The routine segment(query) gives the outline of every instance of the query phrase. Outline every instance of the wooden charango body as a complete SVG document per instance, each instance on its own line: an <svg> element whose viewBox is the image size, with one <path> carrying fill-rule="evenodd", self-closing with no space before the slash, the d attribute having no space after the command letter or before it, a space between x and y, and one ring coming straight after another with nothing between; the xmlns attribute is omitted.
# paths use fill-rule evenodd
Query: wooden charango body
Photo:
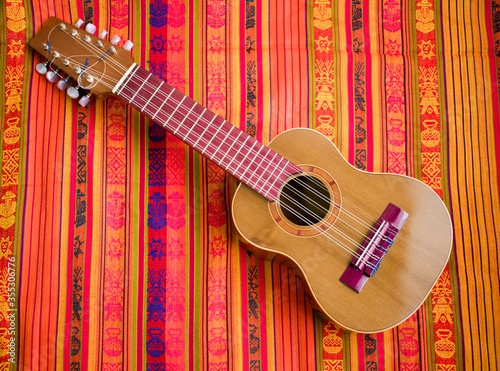
<svg viewBox="0 0 500 371"><path fill-rule="evenodd" d="M320 133L307 129L292 129L277 136L269 145L272 149L297 165L312 165L325 171L333 178L340 192L341 203L340 214L328 230L314 236L302 237L287 231L277 223L271 212L273 204L243 184L239 186L234 196L232 210L234 222L241 236L269 258L283 256L291 261L305 281L319 309L344 329L366 333L386 330L402 322L417 310L429 294L447 263L452 245L452 230L450 218L445 206L437 194L425 184L407 176L364 172L356 169L346 162L334 145ZM368 233L368 228L349 216L353 213L374 223L389 203L393 203L408 213L409 217L386 256L382 260L378 272L369 279L359 294L338 280L354 256L340 246L348 243L342 233L352 236L360 245L363 241L362 233L353 235L351 225L357 230L364 229L363 234ZM335 237L338 242L332 241L327 234Z"/></svg>

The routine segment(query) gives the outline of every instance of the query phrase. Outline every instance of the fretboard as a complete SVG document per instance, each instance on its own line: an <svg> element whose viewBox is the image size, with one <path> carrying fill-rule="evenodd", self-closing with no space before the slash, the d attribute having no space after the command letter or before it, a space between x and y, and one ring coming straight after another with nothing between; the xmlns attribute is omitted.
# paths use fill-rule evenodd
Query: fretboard
<svg viewBox="0 0 500 371"><path fill-rule="evenodd" d="M116 89L115 93L133 107L164 127L175 136L262 195L271 201L277 198L279 188L286 178L293 174L301 172L301 169L250 136L235 127L219 116L215 114L144 69L135 65Z"/></svg>

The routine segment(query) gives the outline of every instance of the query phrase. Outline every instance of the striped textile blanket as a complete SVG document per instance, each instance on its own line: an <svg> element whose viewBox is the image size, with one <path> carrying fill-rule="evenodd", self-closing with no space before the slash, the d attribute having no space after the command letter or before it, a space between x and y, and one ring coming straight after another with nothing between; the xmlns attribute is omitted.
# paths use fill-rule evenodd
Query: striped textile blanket
<svg viewBox="0 0 500 371"><path fill-rule="evenodd" d="M0 370L371 370L500 370L500 303L498 242L500 238L499 168L500 154L500 1L374 0L239 0L135 0L4 0L0 5L0 113L1 133L0 240ZM26 45L51 15L74 24L79 18L104 30L134 43L131 54L135 62L265 144L288 128L305 127L320 131L335 144L349 163L365 171L405 174L427 183L443 200L453 220L454 242L450 260L429 296L415 314L391 330L372 334L346 333L314 309L312 300L305 292L304 283L288 266L249 255L231 222L230 201L235 182L225 172L116 97L103 101L92 96L87 107L81 107L34 70L43 59Z"/></svg>

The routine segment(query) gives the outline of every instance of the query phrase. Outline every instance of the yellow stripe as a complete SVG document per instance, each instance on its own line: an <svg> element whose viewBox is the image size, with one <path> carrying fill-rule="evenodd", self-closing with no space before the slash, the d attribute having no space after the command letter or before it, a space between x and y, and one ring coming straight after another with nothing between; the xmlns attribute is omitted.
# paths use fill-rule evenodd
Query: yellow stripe
<svg viewBox="0 0 500 371"><path fill-rule="evenodd" d="M249 366L243 364L243 346L247 343L241 339L243 339L242 322L241 317L247 315L247 308L242 308L242 296L241 275L245 275L245 272L241 272L240 263L240 255L239 236L233 228L231 246L232 244L230 261L231 277L235 277L235 279L231 281L231 296L228 304L231 308L230 315L232 322L232 327L229 332L231 337L231 348L230 350L233 369L237 370L240 369L242 370Z"/></svg>
<svg viewBox="0 0 500 371"><path fill-rule="evenodd" d="M94 149L93 158L94 162L93 166L96 171L92 174L93 188L93 196L92 203L95 216L92 221L92 244L91 269L90 269L92 280L90 281L89 308L102 308L104 304L101 299L102 295L102 281L104 277L101 264L103 257L105 242L103 239L103 225L104 221L97 215L103 215L105 207L104 203L105 197L104 193L105 191L103 173L97 170L102 169L102 162L105 157L104 146L106 138L103 128L103 120L104 114L102 101L96 99L96 112L94 134ZM99 369L100 365L99 353L93 350L100 349L101 345L100 331L101 325L101 310L90 310L89 314L89 354L88 363L89 369Z"/></svg>
<svg viewBox="0 0 500 371"><path fill-rule="evenodd" d="M229 73L227 75L227 107L229 107L227 120L239 129L242 124L244 128L245 123L241 121L241 111L245 109L245 105L242 104L242 94L245 95L245 87L241 85L241 74L245 74L245 70L241 71L240 64L240 48L229 48L230 53L227 59ZM229 45L240 45L240 18L239 20L240 9L239 2L235 2L231 4L231 11L227 13L227 26L228 28L226 44Z"/></svg>
<svg viewBox="0 0 500 371"><path fill-rule="evenodd" d="M349 333L351 334L348 334L349 341L350 359L349 366L350 366L352 370L357 370L359 369L359 365L358 344L358 334L354 333ZM345 346L345 342L344 342L344 348ZM338 334L341 335L341 333ZM364 364L363 367L364 369Z"/></svg>
<svg viewBox="0 0 500 371"><path fill-rule="evenodd" d="M351 28L350 19L345 20L345 17L339 16L337 20L333 26L333 37L334 41L338 37L338 48L335 54L335 75L337 80L334 86L337 87L335 107L340 112L336 112L335 117L339 119L335 124L337 132L337 138L336 143L340 144L339 149L344 157L348 158L350 146L355 144L349 142L349 128L355 125L354 121L350 122L349 109L349 103L354 97L349 96L349 78L346 78L347 65L349 64L347 49L347 36L345 31L347 27ZM336 12L340 16L346 13L346 3L343 1L332 1L332 7L338 4Z"/></svg>

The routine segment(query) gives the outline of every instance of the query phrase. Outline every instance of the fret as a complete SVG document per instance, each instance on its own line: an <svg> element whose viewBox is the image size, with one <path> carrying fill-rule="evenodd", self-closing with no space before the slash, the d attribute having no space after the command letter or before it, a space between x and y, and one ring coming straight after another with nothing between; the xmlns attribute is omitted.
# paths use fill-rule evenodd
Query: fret
<svg viewBox="0 0 500 371"><path fill-rule="evenodd" d="M160 85L158 87L148 100L143 107L144 108L140 111L143 112L144 112L145 107L146 107L157 93L163 84L165 82L161 81Z"/></svg>
<svg viewBox="0 0 500 371"><path fill-rule="evenodd" d="M198 139L193 145L193 146L196 150L196 147L198 143L201 139L205 133L211 125L216 118L217 117L215 114L214 116L207 126L203 131L201 135L200 135ZM202 154L204 153L202 152L201 152Z"/></svg>
<svg viewBox="0 0 500 371"><path fill-rule="evenodd" d="M272 163L276 157L277 155L277 153L275 153L273 157L264 170L261 174L256 183L257 184L261 179L264 174L265 174L269 167ZM265 180L262 186L258 192L261 193L263 189L266 184ZM278 164L282 161L280 159L280 162Z"/></svg>
<svg viewBox="0 0 500 371"><path fill-rule="evenodd" d="M231 161L228 163L227 168L229 169L230 164L231 164L240 152L243 147L250 137L250 136L247 135L244 142L241 144L241 148L238 150L237 151L235 155L233 156L232 157ZM242 133L241 130L240 133ZM234 145L234 142L233 143Z"/></svg>
<svg viewBox="0 0 500 371"><path fill-rule="evenodd" d="M214 139L215 139L219 131L222 129L223 125L220 125L217 129L216 131L210 140L207 141L207 144L201 153L204 154L206 150L213 140ZM225 123L225 120L224 121Z"/></svg>
<svg viewBox="0 0 500 371"><path fill-rule="evenodd" d="M267 190L264 195L264 197L267 197L267 195L269 192L273 187L275 183L279 180L281 175L285 169L287 164L286 165L287 160L285 160L285 166L282 167L281 170L278 175L271 184L271 185ZM281 158L280 162L278 163L278 167L279 165L284 158Z"/></svg>
<svg viewBox="0 0 500 371"><path fill-rule="evenodd" d="M233 130L234 126L231 126L231 127L224 138L216 149L213 154L210 158L212 160L216 153L218 152L222 145L223 143L224 145L225 141L231 132ZM222 161L225 155L224 155L220 161L218 162L222 164ZM228 150L225 154L227 154L231 148L230 146ZM233 143L234 145L234 142Z"/></svg>
<svg viewBox="0 0 500 371"><path fill-rule="evenodd" d="M147 77L142 84L137 90L129 101L131 103L135 97L141 90L144 85L148 80L150 78L151 74L147 76Z"/></svg>
<svg viewBox="0 0 500 371"><path fill-rule="evenodd" d="M191 113L194 108L197 104L196 101L191 108L182 121L174 131L173 134L176 134L179 129L184 123L188 117Z"/></svg>
<svg viewBox="0 0 500 371"><path fill-rule="evenodd" d="M124 81L125 79L129 78L127 82L129 82L135 73L140 67L135 63L133 63L123 76L121 78L115 86L112 91L114 94L119 95L123 89L126 84ZM137 67L132 74L131 75L131 71L135 68L133 67ZM122 84L124 84L120 86L121 83Z"/></svg>
<svg viewBox="0 0 500 371"><path fill-rule="evenodd" d="M161 110L163 106L167 101L170 97L174 91L175 90L173 87L172 89L165 100L163 102L160 106L156 113L150 118L153 120L155 120L155 118L157 115ZM167 124L163 125L161 126L167 126L165 125Z"/></svg>
<svg viewBox="0 0 500 371"><path fill-rule="evenodd" d="M186 134L183 139L185 141L186 139L190 134L194 128L198 123L200 119L201 119L203 115L207 110L207 108L204 108L203 112L199 115L197 119Z"/></svg>
<svg viewBox="0 0 500 371"><path fill-rule="evenodd" d="M255 141L253 145L244 157L239 163L239 164L234 171L235 176L236 175L238 170L240 167L242 165L257 143L257 141ZM241 177L243 180L243 176L244 172L241 173Z"/></svg>
<svg viewBox="0 0 500 371"><path fill-rule="evenodd" d="M170 121L174 116L174 115L177 111L183 102L187 97L188 96L184 96L182 100L179 103L172 113L170 115L169 120L168 118L167 123L171 122Z"/></svg>
<svg viewBox="0 0 500 371"><path fill-rule="evenodd" d="M230 151L242 133L242 131L239 131L238 134L235 139L229 147L227 151L226 151L224 155L220 160L219 162L222 164L222 162L226 156ZM229 163L226 167L226 169L229 169Z"/></svg>
<svg viewBox="0 0 500 371"><path fill-rule="evenodd" d="M258 165L257 165L252 173L248 179L248 183L249 183L251 178L255 175L256 171L261 168L262 163L265 159L267 155L267 154L263 156L262 157L262 158ZM263 149L267 149L269 148L263 145L262 145L254 159L254 162L256 158L257 159ZM256 186L258 182L258 181L253 185ZM261 175L262 177L262 174Z"/></svg>

